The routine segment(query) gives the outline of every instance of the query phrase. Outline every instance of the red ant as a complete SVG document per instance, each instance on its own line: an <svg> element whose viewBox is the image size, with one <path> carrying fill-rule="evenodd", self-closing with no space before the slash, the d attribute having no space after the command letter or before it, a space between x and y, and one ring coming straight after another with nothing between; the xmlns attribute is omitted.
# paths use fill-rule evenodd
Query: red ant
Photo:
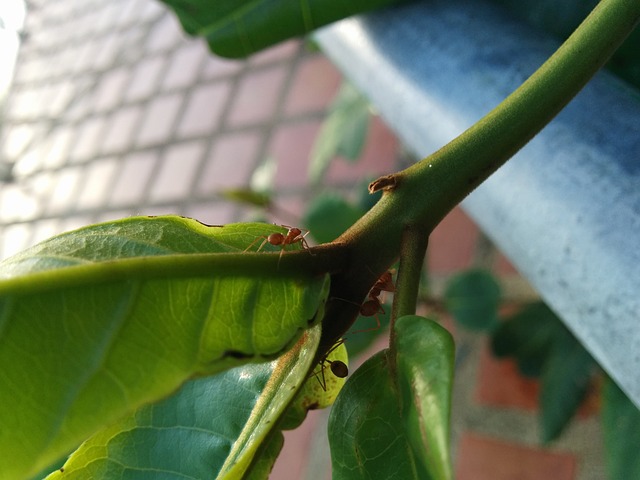
<svg viewBox="0 0 640 480"><path fill-rule="evenodd" d="M277 246L282 245L284 251L285 246L300 242L304 249L308 249L309 247L305 238L309 231L307 231L302 236L302 229L295 227L287 227L288 231L286 235L278 232L271 234L265 238L258 251L263 247L266 242L270 243L272 245Z"/></svg>
<svg viewBox="0 0 640 480"><path fill-rule="evenodd" d="M392 276L394 271L388 271L383 273L380 277L375 283L371 289L368 295L370 297L378 297L382 291L390 292L391 293L395 292L395 287Z"/></svg>
<svg viewBox="0 0 640 480"><path fill-rule="evenodd" d="M390 292L395 292L395 285L393 284L392 271L388 271L383 273L370 290L365 301L360 305L359 314L365 317L375 317L377 324L376 329L380 328L380 321L377 314L380 313L385 313L381 301L379 297L383 291Z"/></svg>
<svg viewBox="0 0 640 480"><path fill-rule="evenodd" d="M381 275L379 279L374 283L367 296L367 300L360 306L359 311L360 315L367 317L375 316L377 323L376 329L380 328L380 322L377 313L385 313L380 298L381 292L395 292L395 287L391 271L387 271ZM314 371L311 375L315 376L320 384L323 390L326 391L326 380L324 375L325 363L328 363L331 371L337 378L346 378L348 374L348 368L346 364L339 360L329 360L328 357L334 350L344 343L344 339L340 339L325 353L319 362L320 367L320 371ZM322 374L322 379L317 375ZM359 332L350 332L354 334ZM361 330L361 332L369 330Z"/></svg>
<svg viewBox="0 0 640 480"><path fill-rule="evenodd" d="M305 238L310 233L307 230L306 233L302 234L303 230L296 227L282 226L288 228L287 234L283 234L279 232L272 233L265 237L265 236L260 237L250 244L245 251L249 250L260 238L264 239L263 241L256 251L257 253L263 248L266 243L268 243L274 246L282 246L280 258L284 252L287 245L291 245L295 243L300 243L305 250L309 250L309 246Z"/></svg>

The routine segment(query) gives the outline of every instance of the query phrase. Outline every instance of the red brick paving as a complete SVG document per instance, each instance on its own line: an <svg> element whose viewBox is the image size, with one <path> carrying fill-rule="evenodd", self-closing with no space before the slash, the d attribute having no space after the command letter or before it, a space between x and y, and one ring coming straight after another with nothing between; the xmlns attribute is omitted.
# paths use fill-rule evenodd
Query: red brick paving
<svg viewBox="0 0 640 480"><path fill-rule="evenodd" d="M576 459L572 454L552 452L528 447L484 437L473 433L465 433L462 438L458 455L459 461L456 466L456 480L574 480L576 473Z"/></svg>
<svg viewBox="0 0 640 480"><path fill-rule="evenodd" d="M459 207L451 211L436 228L429 238L428 257L427 262L429 271L435 274L449 274L471 266L475 250L476 241L478 237L478 229L468 216Z"/></svg>
<svg viewBox="0 0 640 480"><path fill-rule="evenodd" d="M525 410L534 411L538 409L539 381L523 377L518 372L516 362L510 359L498 359L492 356L487 347L482 350L475 396L479 404L505 408L517 408Z"/></svg>

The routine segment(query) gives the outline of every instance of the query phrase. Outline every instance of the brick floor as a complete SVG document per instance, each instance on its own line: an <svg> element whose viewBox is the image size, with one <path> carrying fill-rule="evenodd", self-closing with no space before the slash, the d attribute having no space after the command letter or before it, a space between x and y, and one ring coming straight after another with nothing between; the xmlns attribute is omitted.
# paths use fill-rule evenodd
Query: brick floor
<svg viewBox="0 0 640 480"><path fill-rule="evenodd" d="M460 208L455 208L436 228L430 238L427 261L431 272L435 274L444 274L467 268L472 263L475 252L475 246L478 235L477 228L470 219Z"/></svg>
<svg viewBox="0 0 640 480"><path fill-rule="evenodd" d="M531 411L536 411L538 407L539 382L533 379L525 378L518 373L515 361L507 359L503 360L497 359L491 355L487 346L482 352L479 375L475 393L477 402L480 404L506 408L518 408Z"/></svg>
<svg viewBox="0 0 640 480"><path fill-rule="evenodd" d="M145 0L33 0L25 29L28 35L20 53L13 86L3 112L0 151L3 161L13 163L14 182L0 185L0 259L52 235L88 223L137 214L181 213L213 225L251 218L256 212L225 201L219 194L223 188L249 186L256 168L271 160L277 166L271 186L283 211L274 213L272 221L295 225L310 197L307 159L326 112L343 78L322 54L309 52L301 41L287 41L243 62L210 56L203 41L186 38L175 19L157 1ZM593 445L584 443L585 435L570 431L561 451L542 450L533 446L536 430L533 414L538 387L517 375L513 366L491 359L481 342L466 343L464 332L457 332L460 385L455 402L465 404L465 413L454 418L457 479L593 480L592 468L577 470L576 464L593 465ZM379 117L373 119L361 162L353 164L338 158L329 169L322 190L333 189L353 194L363 180L396 170L401 145ZM459 269L475 264L482 235L461 209L454 210L431 236L427 262L439 282ZM330 462L324 446L309 453L308 445L323 446L323 432L312 427L324 423L325 414L313 413L313 420L300 431L287 433L288 440L273 476L278 479L327 478ZM511 281L518 274L503 256L493 255L493 269ZM504 417L519 428L500 428Z"/></svg>
<svg viewBox="0 0 640 480"><path fill-rule="evenodd" d="M575 480L576 460L571 454L550 452L539 449L529 448L484 437L471 433L463 435L459 455L460 460L456 468L456 480L542 480L546 479L561 480Z"/></svg>

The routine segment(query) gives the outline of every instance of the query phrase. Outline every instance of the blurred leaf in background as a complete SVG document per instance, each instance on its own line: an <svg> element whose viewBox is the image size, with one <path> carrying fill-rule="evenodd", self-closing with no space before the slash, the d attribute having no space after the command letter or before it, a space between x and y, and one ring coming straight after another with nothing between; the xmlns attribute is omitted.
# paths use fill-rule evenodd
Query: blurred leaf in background
<svg viewBox="0 0 640 480"><path fill-rule="evenodd" d="M161 0L174 11L186 32L194 36L204 37L214 53L223 57L238 58L244 57L287 39L304 35L320 27L349 16L395 3L399 0L308 0L297 2L286 0Z"/></svg>
<svg viewBox="0 0 640 480"><path fill-rule="evenodd" d="M588 352L558 319L558 323L564 330L553 338L551 348L542 373L540 396L539 402L541 411L540 420L542 443L548 443L557 439L575 415L587 396L594 383L594 377L597 370L597 364Z"/></svg>
<svg viewBox="0 0 640 480"><path fill-rule="evenodd" d="M302 224L308 229L315 240L319 243L326 243L334 240L360 218L366 211L354 205L338 194L329 192L321 194L311 202L303 216Z"/></svg>
<svg viewBox="0 0 640 480"><path fill-rule="evenodd" d="M611 379L607 378L604 386L603 393L602 419L606 457L610 478L616 480L636 479L640 478L640 455L638 455L638 447L640 443L640 411Z"/></svg>
<svg viewBox="0 0 640 480"><path fill-rule="evenodd" d="M491 339L491 344L494 355L498 357L512 357L516 362L521 373L528 377L539 377L542 373L545 361L549 355L552 344L554 338L563 327L559 324L556 315L542 302L537 302L524 306L521 310L505 319L494 332Z"/></svg>
<svg viewBox="0 0 640 480"><path fill-rule="evenodd" d="M498 357L513 357L522 373L529 376L539 376L541 381L539 402L540 412L541 440L544 444L557 439L575 415L593 383L597 367L597 363L548 306L541 301L526 306L519 312L505 319L492 334L492 350Z"/></svg>
<svg viewBox="0 0 640 480"><path fill-rule="evenodd" d="M489 331L496 327L498 322L498 310L501 300L501 293L499 284L493 275L485 270L477 269L472 269L456 275L449 281L444 294L445 306L459 324L471 330L478 331Z"/></svg>
<svg viewBox="0 0 640 480"><path fill-rule="evenodd" d="M350 83L344 82L332 104L318 136L315 141L311 155L309 169L309 178L312 184L317 184L322 181L324 174L335 157L339 156L351 161L355 161L360 157L365 143L370 121L371 111L369 101Z"/></svg>

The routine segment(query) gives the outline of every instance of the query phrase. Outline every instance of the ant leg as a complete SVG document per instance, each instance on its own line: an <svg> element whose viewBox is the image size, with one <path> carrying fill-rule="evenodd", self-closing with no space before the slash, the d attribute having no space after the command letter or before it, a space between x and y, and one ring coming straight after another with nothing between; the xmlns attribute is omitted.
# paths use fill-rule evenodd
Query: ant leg
<svg viewBox="0 0 640 480"><path fill-rule="evenodd" d="M258 237L242 252L246 252L252 248L259 240L263 240L259 247L258 248L254 253L256 253L260 251L264 246L267 243L268 239L267 237L261 236L262 237Z"/></svg>
<svg viewBox="0 0 640 480"><path fill-rule="evenodd" d="M315 376L323 390L326 391L325 363L328 363L331 371L337 378L345 378L348 374L348 368L346 364L339 360L333 360L335 361L328 360L328 356L341 345L344 343L344 339L340 339L327 351L319 362L320 366L320 371L314 370L310 376ZM322 379L317 375L321 374Z"/></svg>
<svg viewBox="0 0 640 480"><path fill-rule="evenodd" d="M315 255L311 250L308 243L305 238L305 237L311 232L307 230L305 234L300 237L300 242L304 250L305 250L311 255Z"/></svg>
<svg viewBox="0 0 640 480"><path fill-rule="evenodd" d="M277 265L277 269L279 269L279 264L280 266L281 259L285 250L286 245L284 244L283 244L279 255Z"/></svg>
<svg viewBox="0 0 640 480"><path fill-rule="evenodd" d="M349 335L360 333L364 333L378 330L382 327L381 326L378 314L373 315L373 316L376 321L376 326L374 327L352 331L349 332Z"/></svg>

